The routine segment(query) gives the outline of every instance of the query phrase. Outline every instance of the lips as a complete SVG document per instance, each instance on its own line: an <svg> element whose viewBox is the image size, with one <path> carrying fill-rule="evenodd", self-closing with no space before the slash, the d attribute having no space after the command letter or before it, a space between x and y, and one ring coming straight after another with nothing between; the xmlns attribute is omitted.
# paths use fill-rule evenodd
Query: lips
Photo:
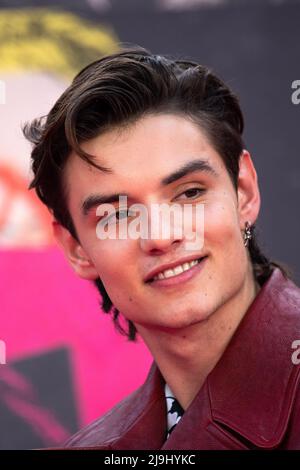
<svg viewBox="0 0 300 470"><path fill-rule="evenodd" d="M187 271L203 259L207 257L205 256L197 257L193 256L195 257L184 258L171 263L161 265L148 273L144 280L145 283L149 283L155 281L159 275L160 280L164 278L162 277L171 278L175 277L183 272ZM180 267L184 269L180 273Z"/></svg>

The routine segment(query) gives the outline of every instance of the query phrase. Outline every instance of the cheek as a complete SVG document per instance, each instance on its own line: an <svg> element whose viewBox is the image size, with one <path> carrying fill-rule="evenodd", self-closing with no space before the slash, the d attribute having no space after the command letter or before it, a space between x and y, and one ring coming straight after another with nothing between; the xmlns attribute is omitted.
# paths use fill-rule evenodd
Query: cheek
<svg viewBox="0 0 300 470"><path fill-rule="evenodd" d="M130 240L111 240L97 240L91 248L90 253L91 259L103 283L112 287L115 285L119 286L126 285L136 274L136 256L134 256L134 243Z"/></svg>
<svg viewBox="0 0 300 470"><path fill-rule="evenodd" d="M121 312L130 314L131 310L136 308L136 299L140 294L139 284L138 282L139 278L137 270L136 256L130 256L130 249L125 247L123 242L121 249L119 242L115 241L111 247L101 253L108 260L103 264L102 257L98 256L95 261L97 271L106 291L114 306Z"/></svg>
<svg viewBox="0 0 300 470"><path fill-rule="evenodd" d="M232 286L239 286L247 271L247 251L244 246L242 235L240 228L237 210L233 203L221 203L219 204L213 204L207 208L207 214L205 228L205 238L208 250L211 250L212 254L216 263L214 264L213 275L220 275L225 282L224 286L228 283Z"/></svg>
<svg viewBox="0 0 300 470"><path fill-rule="evenodd" d="M235 244L241 242L241 235L239 225L238 214L237 209L232 199L228 197L219 202L208 203L204 209L204 239L208 245L211 243L216 244L221 246L225 245L229 246L232 241Z"/></svg>
<svg viewBox="0 0 300 470"><path fill-rule="evenodd" d="M122 311L127 309L129 304L133 303L132 299L135 291L132 287L136 278L136 264L133 263L133 258L135 261L137 257L133 257L131 247L126 242L126 240L102 240L98 242L98 250L96 244L92 251L92 259L101 280L107 293L113 304L118 310Z"/></svg>

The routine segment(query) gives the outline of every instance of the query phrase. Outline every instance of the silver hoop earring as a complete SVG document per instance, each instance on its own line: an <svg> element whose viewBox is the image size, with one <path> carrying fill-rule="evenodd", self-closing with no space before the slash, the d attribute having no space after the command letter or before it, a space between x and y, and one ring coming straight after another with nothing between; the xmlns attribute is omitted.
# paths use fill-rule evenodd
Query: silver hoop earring
<svg viewBox="0 0 300 470"><path fill-rule="evenodd" d="M247 221L245 222L244 237L244 246L247 247L250 239L252 238L252 229L251 222Z"/></svg>

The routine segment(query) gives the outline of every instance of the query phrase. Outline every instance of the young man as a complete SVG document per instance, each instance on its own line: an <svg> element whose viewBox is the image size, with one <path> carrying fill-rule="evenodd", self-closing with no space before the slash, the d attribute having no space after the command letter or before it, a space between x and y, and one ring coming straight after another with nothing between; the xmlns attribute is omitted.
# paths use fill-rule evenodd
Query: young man
<svg viewBox="0 0 300 470"><path fill-rule="evenodd" d="M75 272L83 278L93 280L101 292L104 310L112 313L116 326L124 332L119 316L126 319L130 340L138 333L151 351L154 362L145 384L101 418L71 438L65 446L106 449L207 449L300 448L300 409L299 368L292 362L293 344L300 335L300 291L279 266L269 261L259 250L253 230L261 206L256 172L251 158L242 141L243 117L237 99L223 82L203 66L190 62L171 60L138 48L102 58L81 71L44 120L37 120L24 130L34 145L32 156L34 179L31 185L53 213L55 234ZM163 215L158 224L155 209L163 205L182 214L188 205L190 217L177 219ZM137 220L136 204L143 208L145 216ZM169 236L150 228L167 228Z"/></svg>

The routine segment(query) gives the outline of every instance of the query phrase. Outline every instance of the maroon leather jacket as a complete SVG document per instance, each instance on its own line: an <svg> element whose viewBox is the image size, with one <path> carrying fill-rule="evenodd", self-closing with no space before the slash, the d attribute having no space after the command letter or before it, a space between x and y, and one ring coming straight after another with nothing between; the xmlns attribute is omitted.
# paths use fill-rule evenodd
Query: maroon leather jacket
<svg viewBox="0 0 300 470"><path fill-rule="evenodd" d="M300 339L300 289L291 281L286 279L277 267L271 276L264 284L248 310L221 359L207 378L204 384L176 427L170 437L166 441L166 409L164 393L164 380L154 362L145 383L106 414L75 435L66 443L65 447L93 448L110 450L141 449L151 450L156 449L214 449L300 449L300 365L294 365L292 361L293 350L291 346L294 340Z"/></svg>

